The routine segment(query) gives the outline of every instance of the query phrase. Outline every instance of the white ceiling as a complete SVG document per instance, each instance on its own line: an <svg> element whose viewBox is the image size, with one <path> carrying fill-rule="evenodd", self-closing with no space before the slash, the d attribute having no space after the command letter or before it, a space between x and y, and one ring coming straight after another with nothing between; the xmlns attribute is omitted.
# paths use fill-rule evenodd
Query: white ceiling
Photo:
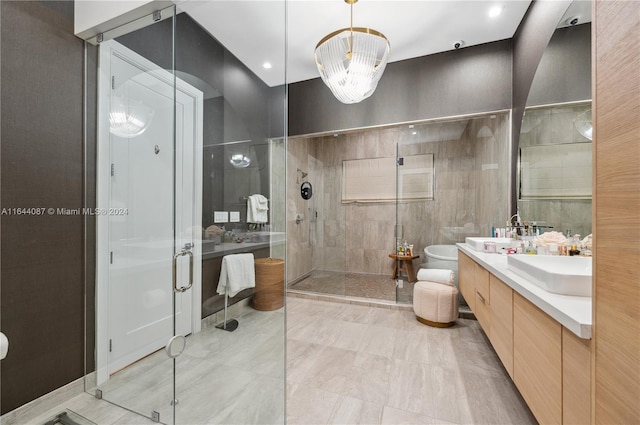
<svg viewBox="0 0 640 425"><path fill-rule="evenodd" d="M179 9L186 12L246 65L269 86L284 84L285 42L285 15L288 42L286 83L291 83L319 77L314 60L314 49L320 39L335 30L349 26L349 6L342 0L289 0L285 3L280 0L183 0L178 3ZM509 38L513 36L532 0L360 0L354 6L354 25L372 28L386 35L391 45L391 62L452 50L456 41L463 40L466 47ZM492 6L502 6L502 14L492 19L488 12ZM263 62L273 63L273 69L264 69Z"/></svg>

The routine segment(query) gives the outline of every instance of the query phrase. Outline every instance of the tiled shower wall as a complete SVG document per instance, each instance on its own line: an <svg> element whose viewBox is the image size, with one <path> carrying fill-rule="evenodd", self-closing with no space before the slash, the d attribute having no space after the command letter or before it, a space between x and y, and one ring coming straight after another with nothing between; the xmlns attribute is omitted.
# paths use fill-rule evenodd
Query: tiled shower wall
<svg viewBox="0 0 640 425"><path fill-rule="evenodd" d="M394 262L388 256L395 248L394 229L397 209L399 223L403 225L405 238L423 258L415 263L425 261L423 248L432 244L447 244L463 241L466 235L475 234L481 235L488 234L492 226L506 221L508 212L509 138L509 117L507 112L469 120L459 139L431 142L407 139L407 126L377 128L320 137L297 137L288 139L287 170L287 253L288 263L287 280L290 282L314 270L346 271L359 273L390 274ZM395 157L397 144L401 155L433 153L435 172L434 200L403 202L342 204L342 161L353 159ZM302 181L309 181L313 186L313 198L304 201L299 194ZM298 213L303 220L297 225L294 219ZM427 132L429 124L421 124ZM303 179L302 172L309 174Z"/></svg>
<svg viewBox="0 0 640 425"><path fill-rule="evenodd" d="M405 202L398 205L398 222L403 225L404 237L422 257L421 262L427 261L423 249L429 245L452 244L463 242L466 236L490 236L492 226L503 226L508 218L509 202L509 114L503 113L480 118L470 119L458 140L416 143L401 143L399 149L400 155L434 153L435 178L434 199L426 202Z"/></svg>

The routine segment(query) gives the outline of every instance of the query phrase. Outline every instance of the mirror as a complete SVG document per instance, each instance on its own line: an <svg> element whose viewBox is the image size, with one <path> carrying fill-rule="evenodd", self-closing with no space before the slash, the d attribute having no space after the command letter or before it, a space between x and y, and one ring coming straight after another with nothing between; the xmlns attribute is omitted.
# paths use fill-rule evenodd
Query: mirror
<svg viewBox="0 0 640 425"><path fill-rule="evenodd" d="M544 53L536 72L528 98L520 134L517 179L517 205L521 220L534 221L550 230L586 236L591 233L591 74L591 1L574 1L562 18Z"/></svg>

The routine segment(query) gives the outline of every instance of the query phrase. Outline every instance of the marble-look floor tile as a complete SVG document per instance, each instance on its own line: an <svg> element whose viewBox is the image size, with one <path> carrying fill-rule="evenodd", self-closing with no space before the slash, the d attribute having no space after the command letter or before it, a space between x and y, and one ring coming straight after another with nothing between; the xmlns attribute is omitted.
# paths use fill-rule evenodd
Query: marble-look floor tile
<svg viewBox="0 0 640 425"><path fill-rule="evenodd" d="M391 371L388 397L386 405L402 410L421 414L425 411L430 412L434 411L430 366L426 364L394 360Z"/></svg>
<svg viewBox="0 0 640 425"><path fill-rule="evenodd" d="M333 424L355 425L360 424L367 425L380 424L382 417L383 405L364 401L353 397L341 397L338 401L328 423Z"/></svg>
<svg viewBox="0 0 640 425"><path fill-rule="evenodd" d="M287 340L287 367L286 376L288 382L298 383L302 382L314 365L320 358L324 349L321 345L309 343L292 339Z"/></svg>
<svg viewBox="0 0 640 425"><path fill-rule="evenodd" d="M287 297L287 311L257 312L248 307L234 312L241 325L234 333L208 327L189 338L186 350L177 360L177 422L193 425L217 423L250 425L283 423L286 415L288 424L492 424L501 423L536 424L535 419L509 377L476 321L459 319L454 327L443 329L431 328L416 321L413 312ZM115 374L103 387L105 397L148 416L154 410L160 412L162 422L170 422L173 374L172 361L162 350ZM34 419L25 419L21 424L38 424L67 408L100 425L150 425L150 420L87 394L82 394ZM283 377L285 349L286 353L286 390ZM285 315L287 341L284 345Z"/></svg>
<svg viewBox="0 0 640 425"><path fill-rule="evenodd" d="M331 392L320 389L299 384L289 384L287 392L287 424L292 425L304 425L325 424L329 423L330 418L340 397L339 395Z"/></svg>
<svg viewBox="0 0 640 425"><path fill-rule="evenodd" d="M330 347L324 347L324 348L303 380L304 385L340 394L344 394L346 384L348 383L350 373L357 355L358 354L354 351Z"/></svg>
<svg viewBox="0 0 640 425"><path fill-rule="evenodd" d="M388 397L389 386L392 364L392 360L387 357L374 355L363 352L358 352L347 375L347 379L344 386L340 389L340 393L366 401L383 405L386 401Z"/></svg>
<svg viewBox="0 0 640 425"><path fill-rule="evenodd" d="M362 342L357 350L367 353L387 357L392 357L394 351L394 347L396 342L397 332L395 329L372 325L368 325L363 334Z"/></svg>
<svg viewBox="0 0 640 425"><path fill-rule="evenodd" d="M430 417L415 413L405 411L391 407L385 405L381 421L381 425L452 425L454 424L441 420L437 420Z"/></svg>
<svg viewBox="0 0 640 425"><path fill-rule="evenodd" d="M366 342L365 337L368 326L364 324L345 321L332 320L331 323L335 327L334 331L336 335L335 339L327 344L332 347L356 351Z"/></svg>
<svg viewBox="0 0 640 425"><path fill-rule="evenodd" d="M368 306L350 304L350 305L344 307L341 311L336 314L334 318L347 322L351 322L363 324L371 324L375 319L376 315L374 310Z"/></svg>
<svg viewBox="0 0 640 425"><path fill-rule="evenodd" d="M433 366L431 369L430 382L432 390L433 404L433 411L426 411L423 408L423 414L441 420L457 423L463 423L462 418L461 409L464 413L466 407L464 403L459 403L457 399L459 392L457 373L455 370L448 369L438 366Z"/></svg>
<svg viewBox="0 0 640 425"><path fill-rule="evenodd" d="M215 414L202 422L195 421L190 415L190 411L186 409L181 411L182 415L176 420L177 424L273 424L284 423L285 407L285 387L282 379L258 375L250 384L246 386L241 397L219 406Z"/></svg>
<svg viewBox="0 0 640 425"><path fill-rule="evenodd" d="M467 407L463 414L462 420L467 423L485 424L502 423L536 424L537 422L528 408L512 382L507 376L499 377L492 377L484 375L471 373L464 373L463 378L464 387L459 389L459 403ZM484 397L480 394L492 394L494 397Z"/></svg>

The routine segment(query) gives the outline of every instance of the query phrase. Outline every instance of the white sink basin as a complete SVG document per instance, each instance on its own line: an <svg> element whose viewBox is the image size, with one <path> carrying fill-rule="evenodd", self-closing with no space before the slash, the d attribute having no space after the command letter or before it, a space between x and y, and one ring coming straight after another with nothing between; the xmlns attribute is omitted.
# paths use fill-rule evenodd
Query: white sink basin
<svg viewBox="0 0 640 425"><path fill-rule="evenodd" d="M495 243L496 247L496 252L499 253L502 248L506 248L510 247L513 240L509 238L503 238L481 237L466 237L465 240L466 244L470 246L473 249L480 252L485 252L485 248L484 246L485 242L491 242Z"/></svg>
<svg viewBox="0 0 640 425"><path fill-rule="evenodd" d="M575 256L548 256L526 255L509 255L507 261L510 270L549 292L566 295L591 296L592 292L592 258Z"/></svg>

